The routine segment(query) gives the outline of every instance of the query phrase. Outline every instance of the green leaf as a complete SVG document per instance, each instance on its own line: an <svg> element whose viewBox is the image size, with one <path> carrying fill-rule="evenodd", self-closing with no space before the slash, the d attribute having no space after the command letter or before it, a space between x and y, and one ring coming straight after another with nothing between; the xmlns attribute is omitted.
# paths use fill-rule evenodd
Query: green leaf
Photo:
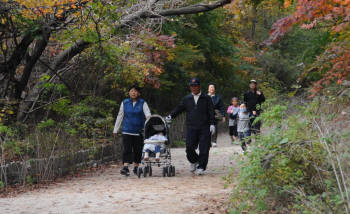
<svg viewBox="0 0 350 214"><path fill-rule="evenodd" d="M281 140L280 143L282 145L289 143L288 142L288 138L285 138Z"/></svg>

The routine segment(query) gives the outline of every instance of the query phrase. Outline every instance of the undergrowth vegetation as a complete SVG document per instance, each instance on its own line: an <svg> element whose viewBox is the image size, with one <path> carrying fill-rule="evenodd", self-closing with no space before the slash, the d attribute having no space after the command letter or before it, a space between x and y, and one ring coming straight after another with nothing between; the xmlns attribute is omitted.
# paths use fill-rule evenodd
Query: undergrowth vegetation
<svg viewBox="0 0 350 214"><path fill-rule="evenodd" d="M350 137L349 120L349 97L339 98L335 96L323 96L307 102L294 98L287 102L272 100L266 104L265 111L259 119L263 122L264 130L262 134L255 137L255 141L250 148L250 152L240 162L240 171L237 176L231 175L231 182L233 177L238 178L232 197L232 213L241 213L245 211L252 213L259 213L265 211L276 211L280 213L348 213L350 204L349 189L350 184L348 178L350 174L349 167L349 161L350 153L348 147Z"/></svg>

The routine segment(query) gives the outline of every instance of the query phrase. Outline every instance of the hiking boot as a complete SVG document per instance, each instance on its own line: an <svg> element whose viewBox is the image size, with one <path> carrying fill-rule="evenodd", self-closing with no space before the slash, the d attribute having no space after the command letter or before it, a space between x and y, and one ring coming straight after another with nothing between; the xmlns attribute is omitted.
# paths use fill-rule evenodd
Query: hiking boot
<svg viewBox="0 0 350 214"><path fill-rule="evenodd" d="M192 172L196 171L198 164L199 163L191 163L190 166L190 172Z"/></svg>
<svg viewBox="0 0 350 214"><path fill-rule="evenodd" d="M128 167L124 167L120 170L120 174L127 176L131 175L130 174Z"/></svg>
<svg viewBox="0 0 350 214"><path fill-rule="evenodd" d="M196 170L196 174L199 175L203 175L204 173L204 169L199 168Z"/></svg>

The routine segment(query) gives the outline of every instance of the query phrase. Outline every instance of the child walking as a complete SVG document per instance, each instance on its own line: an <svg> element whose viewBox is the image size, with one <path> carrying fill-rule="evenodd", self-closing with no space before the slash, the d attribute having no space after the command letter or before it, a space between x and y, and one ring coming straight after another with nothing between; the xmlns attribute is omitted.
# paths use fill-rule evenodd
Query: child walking
<svg viewBox="0 0 350 214"><path fill-rule="evenodd" d="M240 109L238 115L238 122L237 126L238 136L241 142L241 146L244 153L246 150L246 143L249 143L247 139L247 137L251 136L250 127L250 118L245 104L241 104L240 107Z"/></svg>
<svg viewBox="0 0 350 214"><path fill-rule="evenodd" d="M239 102L237 97L233 97L231 100L231 105L229 106L227 110L227 114L229 115L229 133L231 140L231 144L235 144L233 143L236 142L238 143L238 139L237 124L238 113L240 108L238 102Z"/></svg>

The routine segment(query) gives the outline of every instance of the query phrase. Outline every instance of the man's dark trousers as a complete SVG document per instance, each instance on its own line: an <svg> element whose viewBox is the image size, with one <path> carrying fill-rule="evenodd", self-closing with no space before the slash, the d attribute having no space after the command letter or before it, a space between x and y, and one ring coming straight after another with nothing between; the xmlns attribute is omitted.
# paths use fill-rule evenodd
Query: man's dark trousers
<svg viewBox="0 0 350 214"><path fill-rule="evenodd" d="M210 130L209 126L207 126L200 129L187 128L186 139L186 154L187 158L190 163L199 163L198 168L204 169L205 170L207 166L208 162L210 146ZM199 156L196 151L198 147L199 144Z"/></svg>

